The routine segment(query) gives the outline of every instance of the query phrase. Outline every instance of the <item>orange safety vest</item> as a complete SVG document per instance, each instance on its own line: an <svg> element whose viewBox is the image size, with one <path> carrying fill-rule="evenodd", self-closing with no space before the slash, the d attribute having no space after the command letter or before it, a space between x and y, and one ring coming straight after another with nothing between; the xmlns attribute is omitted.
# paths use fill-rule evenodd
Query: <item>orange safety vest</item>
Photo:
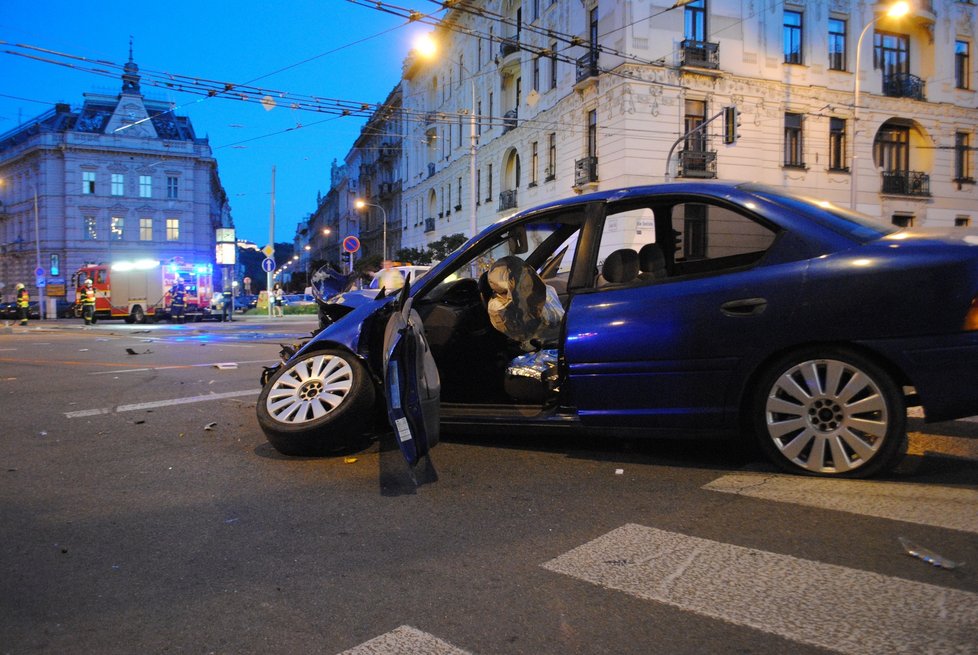
<svg viewBox="0 0 978 655"><path fill-rule="evenodd" d="M29 295L26 289L20 289L17 294L17 306L21 308L27 308L29 305Z"/></svg>

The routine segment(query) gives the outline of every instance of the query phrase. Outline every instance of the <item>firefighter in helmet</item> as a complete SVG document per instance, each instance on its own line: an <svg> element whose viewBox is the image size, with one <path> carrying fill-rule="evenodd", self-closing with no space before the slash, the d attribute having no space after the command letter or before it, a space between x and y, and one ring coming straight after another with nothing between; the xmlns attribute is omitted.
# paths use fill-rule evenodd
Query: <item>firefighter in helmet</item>
<svg viewBox="0 0 978 655"><path fill-rule="evenodd" d="M91 325L95 319L95 312L96 294L94 289L92 280L90 278L85 280L84 284L84 288L81 293L82 314L86 325Z"/></svg>
<svg viewBox="0 0 978 655"><path fill-rule="evenodd" d="M170 291L171 297L170 317L178 323L184 323L185 297L186 290L181 277L177 277L174 284Z"/></svg>
<svg viewBox="0 0 978 655"><path fill-rule="evenodd" d="M23 283L16 283L16 304L20 321L20 325L25 326L28 324L29 308L29 295Z"/></svg>

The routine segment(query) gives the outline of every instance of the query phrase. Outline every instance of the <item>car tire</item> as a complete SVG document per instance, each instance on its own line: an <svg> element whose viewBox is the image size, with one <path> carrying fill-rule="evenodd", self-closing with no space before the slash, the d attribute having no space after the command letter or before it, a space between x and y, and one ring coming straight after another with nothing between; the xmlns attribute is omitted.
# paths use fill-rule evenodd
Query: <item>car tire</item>
<svg viewBox="0 0 978 655"><path fill-rule="evenodd" d="M259 423L269 442L281 454L293 456L322 456L348 447L359 440L365 431L365 426L374 424L370 412L374 405L375 393L373 384L365 367L356 357L346 351L330 349L308 352L280 366L263 387L257 403L257 415Z"/></svg>
<svg viewBox="0 0 978 655"><path fill-rule="evenodd" d="M750 410L754 433L765 456L785 471L816 476L848 478L868 477L893 467L901 460L906 448L906 404L901 388L883 368L859 353L842 349L810 349L793 353L780 359L765 369L756 386Z"/></svg>

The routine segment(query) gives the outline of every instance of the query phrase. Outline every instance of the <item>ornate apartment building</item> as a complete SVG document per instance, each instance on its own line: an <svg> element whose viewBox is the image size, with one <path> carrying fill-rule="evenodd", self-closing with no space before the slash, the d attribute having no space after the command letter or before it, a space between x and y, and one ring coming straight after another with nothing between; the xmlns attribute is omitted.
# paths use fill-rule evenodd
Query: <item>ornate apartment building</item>
<svg viewBox="0 0 978 655"><path fill-rule="evenodd" d="M141 93L138 67L129 56L119 95L85 94L80 110L63 103L0 137L0 279L7 297L17 282L24 282L35 298L38 249L48 296L67 295L72 300L71 274L85 263L143 259L166 261L178 256L188 263L214 265L216 228L233 226L229 206L208 141L197 137L188 118L175 115L170 104L145 98Z"/></svg>
<svg viewBox="0 0 978 655"><path fill-rule="evenodd" d="M644 0L468 0L454 5L433 33L438 52L427 59L416 50L405 61L399 96L404 120L398 198L402 246L420 247L450 233L471 233L519 209L592 190L691 178L758 181L786 187L899 224L948 226L976 224L978 210L974 163L978 124L978 88L974 52L978 30L978 10L973 2L950 0L910 0L906 15L890 17L891 3L838 0L779 1L701 0L671 4ZM373 169L360 167L355 175L358 189L364 189Z"/></svg>

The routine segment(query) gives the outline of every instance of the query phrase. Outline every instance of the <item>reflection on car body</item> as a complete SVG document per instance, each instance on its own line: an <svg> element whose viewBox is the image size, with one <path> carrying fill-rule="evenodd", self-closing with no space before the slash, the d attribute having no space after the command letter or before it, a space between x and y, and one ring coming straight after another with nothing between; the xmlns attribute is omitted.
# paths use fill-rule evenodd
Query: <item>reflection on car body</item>
<svg viewBox="0 0 978 655"><path fill-rule="evenodd" d="M410 464L420 459L444 429L474 432L559 430L620 435L684 437L752 434L770 460L791 473L862 478L893 467L905 449L906 407L921 404L929 422L978 414L978 233L967 230L899 229L820 201L753 184L691 182L614 190L572 198L525 211L488 228L396 296L357 306L327 326L265 378L257 409L259 421L269 441L283 454L325 454L368 429L382 430L388 418ZM561 314L554 330L551 297L557 297ZM506 271L491 272L503 261Z"/></svg>

